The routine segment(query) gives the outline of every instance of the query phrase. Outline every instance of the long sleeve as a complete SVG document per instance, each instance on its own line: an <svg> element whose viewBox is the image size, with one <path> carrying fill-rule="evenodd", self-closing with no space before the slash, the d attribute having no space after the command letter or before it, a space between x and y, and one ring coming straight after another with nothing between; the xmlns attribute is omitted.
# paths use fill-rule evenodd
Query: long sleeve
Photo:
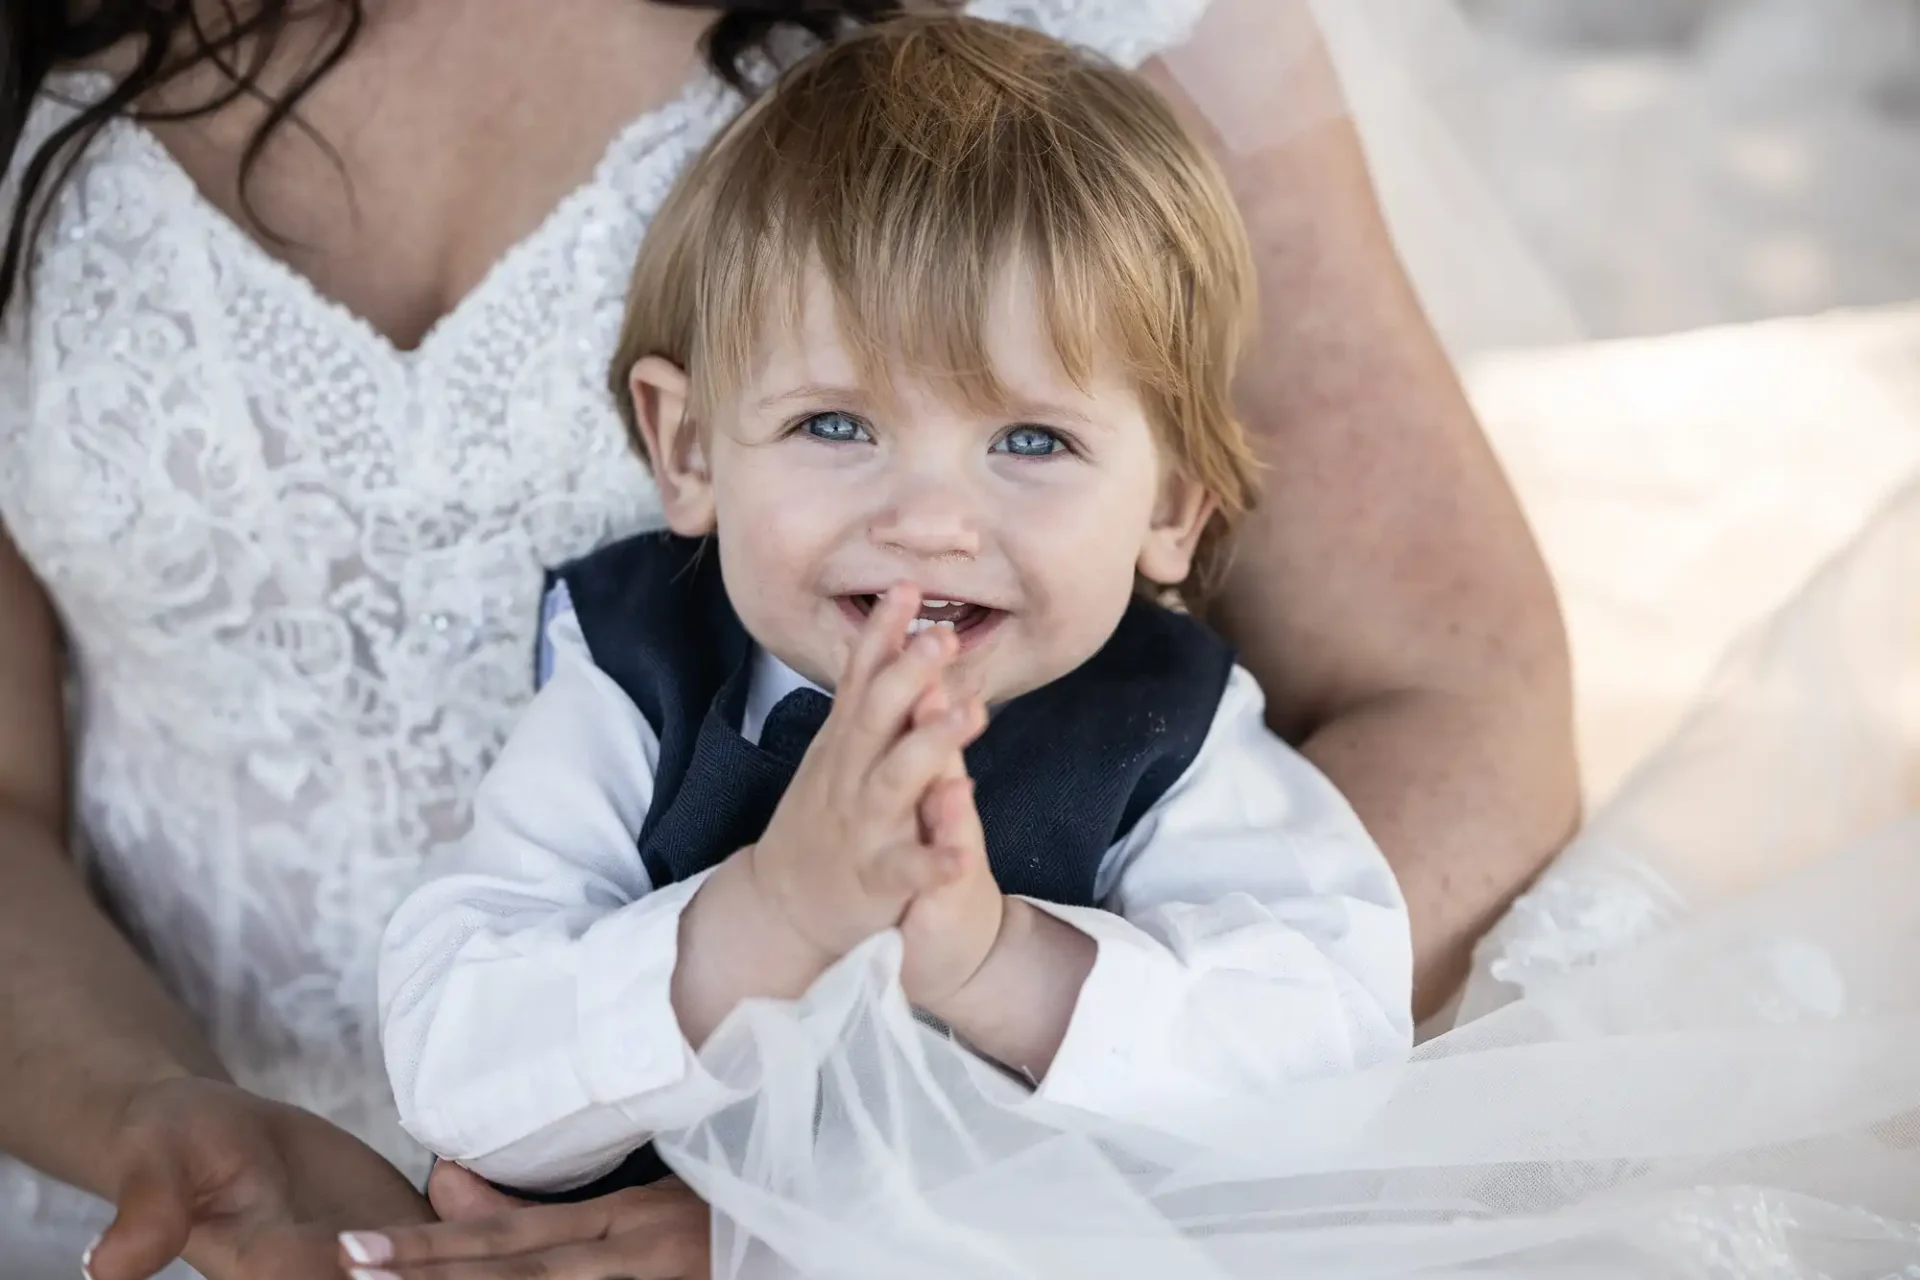
<svg viewBox="0 0 1920 1280"><path fill-rule="evenodd" d="M402 1123L426 1147L504 1185L533 1190L560 1190L598 1177L658 1130L693 1123L725 1100L721 1089L700 1067L671 1007L670 991L681 913L701 881L697 878L654 891L636 851L636 836L651 799L659 740L637 708L592 661L573 614L562 606L545 627L551 672L475 795L472 830L395 913L384 939L379 976L384 1049Z"/></svg>
<svg viewBox="0 0 1920 1280"><path fill-rule="evenodd" d="M1289 1080L1347 1072L1396 1061L1411 1049L1411 938L1406 908L1386 860L1345 800L1322 774L1265 727L1263 696L1247 671L1235 669L1203 749L1188 770L1101 866L1102 911L1039 905L1095 938L1098 952L1062 1045L1039 1091L1043 1097L1120 1119L1151 1121L1182 1110L1270 1094Z"/></svg>

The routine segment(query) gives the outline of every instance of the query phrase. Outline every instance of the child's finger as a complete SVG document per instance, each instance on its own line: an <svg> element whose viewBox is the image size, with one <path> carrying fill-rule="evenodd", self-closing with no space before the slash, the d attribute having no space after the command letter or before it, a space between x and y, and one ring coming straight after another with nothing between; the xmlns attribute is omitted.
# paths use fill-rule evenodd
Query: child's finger
<svg viewBox="0 0 1920 1280"><path fill-rule="evenodd" d="M919 590L910 583L900 583L881 595L860 631L837 692L839 698L857 697L881 666L900 652L907 638L908 623L918 614L921 602Z"/></svg>
<svg viewBox="0 0 1920 1280"><path fill-rule="evenodd" d="M910 899L935 889L958 878L963 864L952 852L914 843L902 843L888 848L857 873L861 888L870 895L890 899Z"/></svg>
<svg viewBox="0 0 1920 1280"><path fill-rule="evenodd" d="M909 719L911 729L925 728L933 724L948 711L952 704L945 682L936 682L917 701ZM934 843L935 814L929 803L934 792L931 788L922 798L916 817L921 841L928 843ZM966 769L962 752L957 749L952 755L943 775L952 778L965 776Z"/></svg>
<svg viewBox="0 0 1920 1280"><path fill-rule="evenodd" d="M908 721L917 702L929 688L937 684L940 670L952 660L958 642L946 628L932 628L916 634L898 655L882 665L856 695L836 700L836 710L844 703L846 719L840 738L842 753L860 775L865 773L869 763L881 758L910 729Z"/></svg>
<svg viewBox="0 0 1920 1280"><path fill-rule="evenodd" d="M925 792L935 780L947 775L960 751L984 727L973 705L951 708L931 724L910 730L882 754L866 776L866 789L870 804L883 811L915 813Z"/></svg>
<svg viewBox="0 0 1920 1280"><path fill-rule="evenodd" d="M974 785L970 778L962 777L939 780L930 788L925 805L929 843L936 847L971 856L984 853L985 839L974 797Z"/></svg>
<svg viewBox="0 0 1920 1280"><path fill-rule="evenodd" d="M929 791L924 807L923 828L928 845L939 851L953 868L956 878L963 877L974 869L985 865L986 856L984 832L979 818L971 779L963 776L937 781Z"/></svg>
<svg viewBox="0 0 1920 1280"><path fill-rule="evenodd" d="M947 711L952 703L943 682L936 682L925 690L914 706L910 718L910 724L916 728L929 724Z"/></svg>

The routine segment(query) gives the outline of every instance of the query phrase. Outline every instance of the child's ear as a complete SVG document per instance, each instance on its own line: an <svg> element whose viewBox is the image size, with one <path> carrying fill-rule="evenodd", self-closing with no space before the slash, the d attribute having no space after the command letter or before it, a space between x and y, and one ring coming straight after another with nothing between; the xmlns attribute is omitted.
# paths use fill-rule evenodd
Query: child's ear
<svg viewBox="0 0 1920 1280"><path fill-rule="evenodd" d="M712 532L716 521L711 473L697 430L688 413L689 380L684 371L662 357L648 356L635 363L628 377L634 413L670 529L685 537L702 537Z"/></svg>
<svg viewBox="0 0 1920 1280"><path fill-rule="evenodd" d="M1137 562L1139 575L1160 587L1176 587L1186 580L1191 571L1198 542L1218 505L1204 485L1177 474L1166 478Z"/></svg>

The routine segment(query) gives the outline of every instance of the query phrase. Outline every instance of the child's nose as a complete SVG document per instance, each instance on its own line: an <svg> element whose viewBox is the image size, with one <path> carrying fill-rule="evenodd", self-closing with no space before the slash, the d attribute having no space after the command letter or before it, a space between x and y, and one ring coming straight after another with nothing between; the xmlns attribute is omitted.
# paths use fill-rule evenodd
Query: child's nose
<svg viewBox="0 0 1920 1280"><path fill-rule="evenodd" d="M980 548L979 520L973 504L961 485L952 483L931 483L904 486L874 521L869 532L876 543L918 558L935 558L977 555Z"/></svg>

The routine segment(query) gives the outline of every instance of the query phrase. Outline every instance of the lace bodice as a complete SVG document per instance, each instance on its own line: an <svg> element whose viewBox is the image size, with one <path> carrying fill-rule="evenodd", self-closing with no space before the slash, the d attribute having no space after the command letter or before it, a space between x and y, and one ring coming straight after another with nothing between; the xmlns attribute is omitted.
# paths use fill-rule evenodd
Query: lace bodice
<svg viewBox="0 0 1920 1280"><path fill-rule="evenodd" d="M336 1119L417 1174L425 1162L394 1124L375 1037L373 967L381 927L428 854L462 832L467 798L529 691L544 569L659 519L649 477L629 452L603 384L630 265L647 222L680 168L739 105L732 92L704 77L615 137L595 171L412 351L403 352L275 260L205 200L151 134L128 122L109 125L54 200L32 267L32 291L0 340L0 516L56 603L74 654L77 823L112 905L244 1084ZM1204 0L1001 0L973 10L1042 27L1133 64L1182 37ZM31 1217L89 1216L20 1173L0 1166L0 1243ZM48 100L35 112L23 155L70 109ZM76 77L58 88L83 97L101 86Z"/></svg>

